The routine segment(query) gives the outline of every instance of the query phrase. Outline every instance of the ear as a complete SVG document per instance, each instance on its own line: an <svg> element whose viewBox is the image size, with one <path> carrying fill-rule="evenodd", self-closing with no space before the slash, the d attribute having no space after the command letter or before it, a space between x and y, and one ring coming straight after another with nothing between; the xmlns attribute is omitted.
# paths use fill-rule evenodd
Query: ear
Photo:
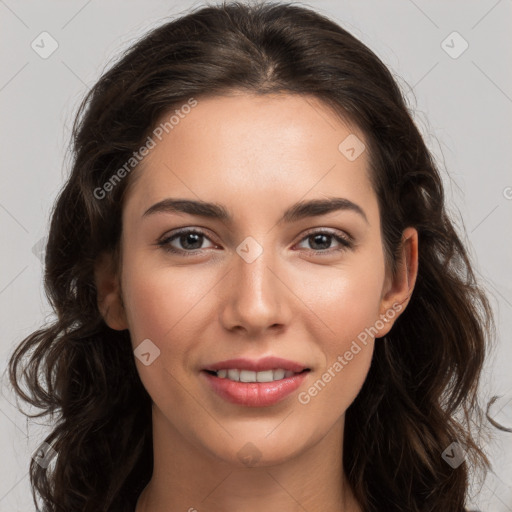
<svg viewBox="0 0 512 512"><path fill-rule="evenodd" d="M128 328L124 306L123 304L119 279L115 266L112 253L102 253L97 260L95 264L95 281L97 292L97 300L98 308L106 323L111 328L117 330L124 330Z"/></svg>
<svg viewBox="0 0 512 512"><path fill-rule="evenodd" d="M418 234L416 228L408 227L403 231L398 263L398 268L395 276L387 275L383 289L382 297L380 307L380 324L384 324L376 336L376 338L385 336L391 329L394 323L399 316L406 308L410 300L416 281L418 269Z"/></svg>

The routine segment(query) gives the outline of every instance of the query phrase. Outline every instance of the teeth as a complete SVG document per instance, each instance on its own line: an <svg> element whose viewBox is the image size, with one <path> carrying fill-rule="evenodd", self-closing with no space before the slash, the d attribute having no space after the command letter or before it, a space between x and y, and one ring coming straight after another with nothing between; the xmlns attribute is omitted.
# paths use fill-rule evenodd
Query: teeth
<svg viewBox="0 0 512 512"><path fill-rule="evenodd" d="M278 369L274 371L274 377L276 380L280 380L284 378L286 371L282 369Z"/></svg>
<svg viewBox="0 0 512 512"><path fill-rule="evenodd" d="M240 379L240 371L236 369L229 369L227 372L227 378L231 379L229 380L239 381Z"/></svg>
<svg viewBox="0 0 512 512"><path fill-rule="evenodd" d="M295 373L292 371L281 369L267 370L258 372L246 370L230 369L222 369L217 371L217 377L222 378L228 378L229 380L254 383L259 382L261 383L266 382L270 382L293 376Z"/></svg>
<svg viewBox="0 0 512 512"><path fill-rule="evenodd" d="M271 382L275 379L273 370L269 370L265 371L255 372L255 380L257 380L257 382Z"/></svg>

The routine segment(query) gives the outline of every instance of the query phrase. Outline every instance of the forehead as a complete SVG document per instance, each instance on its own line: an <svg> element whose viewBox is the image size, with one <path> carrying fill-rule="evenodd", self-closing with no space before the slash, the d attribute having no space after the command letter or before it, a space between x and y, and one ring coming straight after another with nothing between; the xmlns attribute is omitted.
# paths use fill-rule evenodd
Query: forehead
<svg viewBox="0 0 512 512"><path fill-rule="evenodd" d="M141 213L152 204L169 196L211 200L221 203L253 204L267 210L289 202L327 195L345 195L348 199L367 203L376 201L368 176L368 157L364 134L356 127L343 120L317 98L289 94L267 95L233 94L235 95L197 98L197 105L176 114L159 137L152 135L154 144L140 166L134 172L136 178L127 199L126 208ZM175 109L162 117L161 123L168 122Z"/></svg>

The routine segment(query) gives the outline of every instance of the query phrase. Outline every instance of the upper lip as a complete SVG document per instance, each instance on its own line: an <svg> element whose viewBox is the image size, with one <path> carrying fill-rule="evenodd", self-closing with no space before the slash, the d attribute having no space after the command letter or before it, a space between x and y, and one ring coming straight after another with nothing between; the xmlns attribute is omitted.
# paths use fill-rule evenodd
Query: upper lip
<svg viewBox="0 0 512 512"><path fill-rule="evenodd" d="M257 360L253 360L242 358L230 359L214 363L202 369L212 371L217 371L223 369L236 369L254 371L259 372L274 369L282 369L292 371L298 373L308 368L305 365L292 361L277 357L270 356Z"/></svg>

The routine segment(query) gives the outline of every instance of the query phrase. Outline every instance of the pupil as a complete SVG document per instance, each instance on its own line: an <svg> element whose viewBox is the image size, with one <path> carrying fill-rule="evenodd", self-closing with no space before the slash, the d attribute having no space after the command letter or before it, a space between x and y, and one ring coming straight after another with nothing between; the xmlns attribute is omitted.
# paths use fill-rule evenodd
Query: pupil
<svg viewBox="0 0 512 512"><path fill-rule="evenodd" d="M196 249L200 248L201 244L200 242L200 238L202 235L195 233L187 233L189 234L182 235L181 239L183 247L185 248L192 249ZM198 244L198 247L191 247L189 246L195 244L193 243ZM192 239L191 245L189 242L191 239ZM182 242L185 241L185 243Z"/></svg>
<svg viewBox="0 0 512 512"><path fill-rule="evenodd" d="M322 249L328 249L329 245L330 235L322 234L316 234L318 235L313 235L312 237L314 241L314 245L316 244L325 245L325 247L319 247Z"/></svg>

